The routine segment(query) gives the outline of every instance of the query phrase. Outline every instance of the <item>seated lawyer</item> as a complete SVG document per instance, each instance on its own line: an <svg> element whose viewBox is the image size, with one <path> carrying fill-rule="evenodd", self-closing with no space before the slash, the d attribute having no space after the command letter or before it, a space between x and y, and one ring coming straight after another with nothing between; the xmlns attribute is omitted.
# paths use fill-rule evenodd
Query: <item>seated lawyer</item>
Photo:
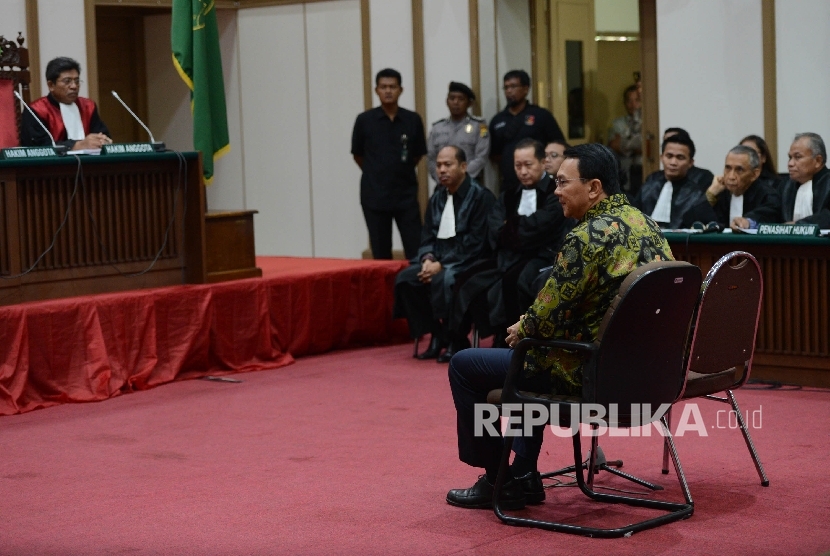
<svg viewBox="0 0 830 556"><path fill-rule="evenodd" d="M522 338L563 339L587 342L595 341L602 320L625 277L634 269L655 260L673 260L672 253L657 224L630 204L620 188L618 161L611 150L600 144L583 144L567 149L557 176L555 191L566 217L579 219L578 225L566 236L549 279L521 320L508 329L507 343L512 347ZM449 366L449 380L456 410L459 459L473 467L484 468L485 472L471 488L450 490L445 498L449 504L466 508L490 508L492 503L493 486L497 476L503 445L502 436L475 435L475 405L486 402L488 392L503 386L512 355L512 349L466 349L454 355ZM525 363L521 390L580 397L583 359L572 351L535 349L530 351ZM513 478L505 484L502 499L504 509L520 509L527 503L540 503L546 498L536 463L541 448L543 427L536 427L533 437L519 437L514 444L515 457L510 469Z"/></svg>
<svg viewBox="0 0 830 556"><path fill-rule="evenodd" d="M505 331L508 325L516 321L532 302L538 291L531 288L541 268L551 265L555 259L564 236L574 225L564 217L560 203L554 192L555 187L553 176L545 171L545 150L543 144L529 137L517 142L513 155L515 172L520 183L519 187L510 187L502 192L488 217L488 242L495 252L497 267L474 274L460 287L452 321L453 327L459 326L458 335L465 335L468 310L474 305L481 316L474 319L478 324L487 323L480 328L483 335L496 334L495 347L504 347Z"/></svg>
<svg viewBox="0 0 830 556"><path fill-rule="evenodd" d="M830 171L826 168L827 157L825 143L819 135L814 133L801 133L796 136L789 150L788 172L791 178L782 186L782 221L789 223L795 222L818 224L821 229L830 229Z"/></svg>
<svg viewBox="0 0 830 556"><path fill-rule="evenodd" d="M31 103L31 107L52 135L57 144L64 145L70 150L89 149L96 149L112 142L108 128L101 119L94 101L78 96L80 85L80 64L71 58L61 57L51 60L47 65L45 74L50 94ZM21 145L26 146L51 146L52 142L49 136L28 111L24 110L22 114Z"/></svg>
<svg viewBox="0 0 830 556"><path fill-rule="evenodd" d="M653 173L648 176L632 204L656 221L664 228L680 228L688 211L705 199L705 192L715 176L708 170L698 169L693 172L694 164L695 144L687 134L679 132L664 138L661 159L664 169Z"/></svg>
<svg viewBox="0 0 830 556"><path fill-rule="evenodd" d="M733 229L756 229L758 224L780 222L781 208L780 196L774 187L760 179L761 171L760 158L755 150L746 146L739 145L731 149L726 157L723 176L716 176L705 193L706 199L691 209L684 218L683 227L690 227L695 220L707 224L713 221L724 227L729 226Z"/></svg>
<svg viewBox="0 0 830 556"><path fill-rule="evenodd" d="M466 173L467 166L465 152L457 146L447 146L440 150L436 159L436 169L440 184L430 198L426 211L417 258L411 266L401 271L396 278L394 318L407 318L411 336L416 338L431 332L430 345L426 351L418 355L418 359L437 359L449 342L448 320L454 303L453 288L457 274L464 271L483 256L486 244L487 216L495 200L491 192L481 186Z"/></svg>

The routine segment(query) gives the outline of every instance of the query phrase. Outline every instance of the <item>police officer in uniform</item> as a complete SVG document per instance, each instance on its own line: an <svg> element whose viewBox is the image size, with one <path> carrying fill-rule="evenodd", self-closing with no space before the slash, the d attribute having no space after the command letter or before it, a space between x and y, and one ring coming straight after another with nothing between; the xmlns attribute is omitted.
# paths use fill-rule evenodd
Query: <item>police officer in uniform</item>
<svg viewBox="0 0 830 556"><path fill-rule="evenodd" d="M428 150L427 154L429 174L437 183L436 160L438 153L443 147L451 145L457 146L464 150L467 160L467 172L473 179L477 179L480 183L489 152L489 140L486 122L483 118L469 114L468 110L476 99L474 92L466 85L456 82L451 82L446 102L450 112L450 117L442 119L432 124L427 143Z"/></svg>

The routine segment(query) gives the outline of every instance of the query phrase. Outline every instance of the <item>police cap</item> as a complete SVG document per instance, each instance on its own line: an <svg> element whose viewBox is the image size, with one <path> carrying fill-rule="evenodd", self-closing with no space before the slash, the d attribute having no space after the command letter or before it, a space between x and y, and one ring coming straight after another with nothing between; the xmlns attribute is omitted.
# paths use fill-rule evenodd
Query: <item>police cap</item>
<svg viewBox="0 0 830 556"><path fill-rule="evenodd" d="M449 92L459 92L467 96L470 101L475 101L476 97L472 89L462 83L452 81L449 85Z"/></svg>

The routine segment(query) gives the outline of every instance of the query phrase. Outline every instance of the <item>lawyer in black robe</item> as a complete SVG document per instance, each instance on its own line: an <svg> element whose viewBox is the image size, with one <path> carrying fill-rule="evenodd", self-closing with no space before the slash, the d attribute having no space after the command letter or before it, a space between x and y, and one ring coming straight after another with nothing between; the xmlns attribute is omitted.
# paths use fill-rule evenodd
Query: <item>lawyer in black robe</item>
<svg viewBox="0 0 830 556"><path fill-rule="evenodd" d="M671 218L669 222L658 222L662 227L672 229L681 228L686 214L690 210L702 201L706 201L705 192L714 178L712 171L692 166L684 177L672 180L673 190L671 209ZM645 214L651 216L666 180L664 171L660 170L649 175L632 204Z"/></svg>
<svg viewBox="0 0 830 556"><path fill-rule="evenodd" d="M818 224L820 229L830 229L830 169L824 167L812 176L813 207L813 214L798 221L800 223L809 223ZM796 194L800 185L796 180L790 179L782 186L782 210L781 219L785 222L793 222Z"/></svg>
<svg viewBox="0 0 830 556"><path fill-rule="evenodd" d="M453 288L457 274L467 269L485 254L487 234L487 216L495 201L493 194L467 175L453 196L453 205L455 216L455 236L445 239L437 238L439 227L448 196L448 188L438 185L429 201L422 230L421 242L417 257L411 261L411 266L400 272L396 278L394 318L407 318L411 337L418 338L429 331L435 337L446 337L446 332L442 328L442 321L447 321L454 301ZM431 282L427 284L421 282L418 276L423 261L432 259L441 263L442 270L431 278Z"/></svg>
<svg viewBox="0 0 830 556"><path fill-rule="evenodd" d="M464 333L469 317L473 320L483 336L504 331L509 324L517 321L532 303L538 292L533 290L533 283L542 268L553 264L565 235L576 225L574 219L566 219L558 199L554 193L555 185L554 178L545 173L533 187L536 193L536 203L535 212L528 216L518 214L524 186L513 187L501 194L488 218L488 243L493 250L496 263L496 267L475 274L461 286L451 320L451 327ZM474 303L475 315L467 315Z"/></svg>
<svg viewBox="0 0 830 556"><path fill-rule="evenodd" d="M759 223L776 223L781 222L781 200L780 196L773 186L759 178L752 183L743 195L743 217ZM688 228L695 222L700 222L706 224L713 221L725 228L730 227L730 213L732 194L727 190L719 194L714 207L706 198L686 213L681 224L682 228Z"/></svg>

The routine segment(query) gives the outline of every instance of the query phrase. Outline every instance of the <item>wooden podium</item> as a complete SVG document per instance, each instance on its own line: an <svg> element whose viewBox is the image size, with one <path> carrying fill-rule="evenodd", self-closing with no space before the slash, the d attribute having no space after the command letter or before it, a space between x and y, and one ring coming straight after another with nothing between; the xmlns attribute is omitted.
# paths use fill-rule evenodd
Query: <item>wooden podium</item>
<svg viewBox="0 0 830 556"><path fill-rule="evenodd" d="M189 283L204 283L206 279L205 252L205 197L199 153L172 153L55 157L40 159L0 161L0 305L53 298Z"/></svg>
<svg viewBox="0 0 830 556"><path fill-rule="evenodd" d="M208 211L205 216L207 249L206 256L206 265L207 269L206 280L209 283L262 276L262 270L256 266L253 217L257 210L242 210L240 211Z"/></svg>

